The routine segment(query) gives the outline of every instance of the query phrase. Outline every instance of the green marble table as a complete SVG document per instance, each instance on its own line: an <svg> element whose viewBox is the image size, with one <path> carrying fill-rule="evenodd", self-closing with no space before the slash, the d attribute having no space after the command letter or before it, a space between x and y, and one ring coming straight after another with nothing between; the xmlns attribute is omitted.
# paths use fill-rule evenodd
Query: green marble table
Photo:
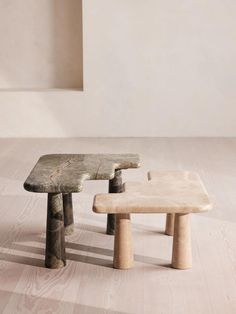
<svg viewBox="0 0 236 314"><path fill-rule="evenodd" d="M74 220L73 216L72 193L77 193L83 190L83 182L86 180L109 180L109 193L118 193L122 192L122 169L136 168L140 166L140 160L138 154L51 154L42 156L38 161L25 182L24 187L27 191L48 194L47 222L46 243L46 252L45 265L49 268L58 268L62 267L66 264L65 243L64 235L70 235L73 231ZM115 222L115 214L108 214L107 223L107 234L114 234Z"/></svg>

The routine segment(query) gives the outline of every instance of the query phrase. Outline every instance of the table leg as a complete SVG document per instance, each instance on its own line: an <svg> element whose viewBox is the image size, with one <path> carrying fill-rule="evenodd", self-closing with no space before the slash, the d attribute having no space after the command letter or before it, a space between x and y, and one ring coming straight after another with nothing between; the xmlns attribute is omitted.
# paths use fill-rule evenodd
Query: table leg
<svg viewBox="0 0 236 314"><path fill-rule="evenodd" d="M116 217L116 228L115 232L114 251L114 268L121 269L128 269L132 267L133 265L133 249L132 240L131 229L130 214L117 214Z"/></svg>
<svg viewBox="0 0 236 314"><path fill-rule="evenodd" d="M175 235L174 234L174 228L175 214L167 214L166 217L166 223L165 234L171 236Z"/></svg>
<svg viewBox="0 0 236 314"><path fill-rule="evenodd" d="M72 234L74 230L74 224L73 211L72 194L73 193L65 193L67 194L63 194L63 203L64 219L65 235L67 236Z"/></svg>
<svg viewBox="0 0 236 314"><path fill-rule="evenodd" d="M123 191L122 180L122 171L120 170L115 170L115 175L113 179L109 180L109 193L120 193ZM107 217L107 228L106 233L110 235L114 235L115 233L115 223L116 215L114 214L108 214Z"/></svg>
<svg viewBox="0 0 236 314"><path fill-rule="evenodd" d="M190 214L175 214L175 219L174 234L173 243L172 262L172 266L173 268L182 269L187 269L192 267L192 262L191 243L190 222Z"/></svg>
<svg viewBox="0 0 236 314"><path fill-rule="evenodd" d="M64 230L64 221L63 208L62 195L59 193L49 193L48 196L47 220L46 241L46 249L45 266L49 268L60 268L66 265L65 243Z"/></svg>

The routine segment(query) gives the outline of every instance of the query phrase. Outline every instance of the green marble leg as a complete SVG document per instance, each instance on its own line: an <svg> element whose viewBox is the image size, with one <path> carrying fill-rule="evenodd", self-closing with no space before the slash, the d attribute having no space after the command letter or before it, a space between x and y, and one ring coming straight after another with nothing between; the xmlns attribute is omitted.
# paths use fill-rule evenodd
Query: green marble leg
<svg viewBox="0 0 236 314"><path fill-rule="evenodd" d="M64 221L63 208L62 195L59 193L49 193L48 196L47 222L46 239L46 249L45 266L49 268L60 268L66 265L65 243L64 230Z"/></svg>
<svg viewBox="0 0 236 314"><path fill-rule="evenodd" d="M74 230L74 224L73 211L72 194L70 193L66 193L68 194L63 194L63 205L64 217L65 235L67 236L72 234Z"/></svg>
<svg viewBox="0 0 236 314"><path fill-rule="evenodd" d="M115 170L115 175L113 179L109 180L109 193L121 193L123 189L122 184L122 171L120 170ZM107 228L106 233L109 235L114 235L115 233L115 221L116 215L114 214L108 214L107 217Z"/></svg>

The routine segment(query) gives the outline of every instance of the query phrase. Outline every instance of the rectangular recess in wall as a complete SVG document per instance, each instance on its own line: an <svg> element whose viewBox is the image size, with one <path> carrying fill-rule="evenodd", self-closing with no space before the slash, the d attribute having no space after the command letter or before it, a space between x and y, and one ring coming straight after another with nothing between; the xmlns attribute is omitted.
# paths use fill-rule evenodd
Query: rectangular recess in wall
<svg viewBox="0 0 236 314"><path fill-rule="evenodd" d="M0 0L0 90L16 90L65 89L83 90L83 47L82 24L82 0Z"/></svg>

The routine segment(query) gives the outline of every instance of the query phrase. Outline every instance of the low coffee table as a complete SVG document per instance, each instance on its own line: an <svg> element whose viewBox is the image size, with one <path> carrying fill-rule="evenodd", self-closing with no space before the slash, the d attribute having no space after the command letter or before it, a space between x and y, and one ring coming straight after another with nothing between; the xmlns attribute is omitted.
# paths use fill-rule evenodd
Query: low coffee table
<svg viewBox="0 0 236 314"><path fill-rule="evenodd" d="M24 183L24 187L27 191L48 194L47 222L46 239L46 250L45 265L49 268L59 268L65 266L66 262L65 245L65 239L64 235L70 235L73 231L74 220L73 217L72 193L82 192L84 180L109 180L109 193L118 193L122 192L122 176L121 169L138 168L140 165L140 160L138 154L51 154L40 157L37 163ZM115 218L115 214L108 214L107 223L107 234L114 234Z"/></svg>
<svg viewBox="0 0 236 314"><path fill-rule="evenodd" d="M149 181L143 182L127 182L124 186L124 192L120 194L99 194L95 196L93 210L98 213L111 213L116 214L116 229L114 245L114 268L123 269L127 269L133 267L133 254L130 215L132 214L167 213L166 234L173 234L172 268L185 269L191 268L192 264L191 244L190 221L189 217L191 213L199 213L207 211L211 209L212 205L207 192L198 174L186 171L153 171L148 174Z"/></svg>

